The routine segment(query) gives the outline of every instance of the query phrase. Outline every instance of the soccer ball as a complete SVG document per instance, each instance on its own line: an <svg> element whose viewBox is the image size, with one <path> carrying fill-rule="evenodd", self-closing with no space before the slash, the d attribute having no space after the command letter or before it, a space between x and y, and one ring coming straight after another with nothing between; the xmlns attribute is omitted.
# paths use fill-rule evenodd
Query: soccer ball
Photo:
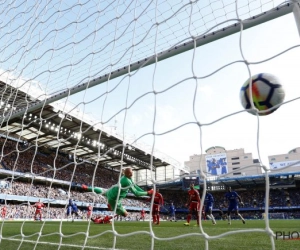
<svg viewBox="0 0 300 250"><path fill-rule="evenodd" d="M267 73L261 73L255 75L251 77L252 81L252 98L254 106L256 107L258 111L262 111L267 110L268 111L262 113L258 113L258 115L262 116L270 114L274 112L278 107L274 109L268 110L269 109L283 102L285 96L285 92L282 85L277 77L271 74ZM256 115L256 112L253 110L248 110L251 109L250 96L250 83L249 78L243 85L240 91L240 98L242 106L251 114Z"/></svg>

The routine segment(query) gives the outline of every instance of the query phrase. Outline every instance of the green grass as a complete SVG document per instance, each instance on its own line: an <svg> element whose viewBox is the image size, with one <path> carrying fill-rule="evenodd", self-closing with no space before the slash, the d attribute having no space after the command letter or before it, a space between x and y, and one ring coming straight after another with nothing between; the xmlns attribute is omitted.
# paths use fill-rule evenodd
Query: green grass
<svg viewBox="0 0 300 250"><path fill-rule="evenodd" d="M39 249L46 250L59 249L63 250L70 249L112 249L114 240L112 225L99 225L86 222L25 222L12 222L6 221L1 224L1 232L2 238L0 244L0 249L10 250L21 249L19 250ZM255 229L264 230L265 226L264 221L260 220L248 220L244 226L241 221L233 221L231 226L227 225L227 221L218 221L214 227L209 220L202 223L205 234L212 236L217 236L229 232L230 234L217 239L212 238L208 242L209 249L214 250L236 250L240 249L259 250L272 249L271 240L267 233L263 232L255 232ZM184 221L176 222L161 222L161 225L152 227L154 236L153 243L155 249L167 250L198 249L205 249L205 240L199 228L194 226L195 221L191 222L191 226L183 226ZM140 250L146 250L151 249L152 239L149 232L151 232L149 222L114 222L114 228L117 234L115 241L115 248L119 249ZM270 220L270 226L273 231L283 231L286 233L295 231L300 232L300 220ZM300 240L289 240L275 239L275 250L296 250L300 249ZM251 233L242 232L234 233L238 230L252 230ZM24 236L22 241L21 233ZM62 237L59 236L61 231ZM85 236L89 232L88 237ZM85 244L85 248L81 247ZM34 243L38 240L37 244ZM136 232L136 234L130 234Z"/></svg>

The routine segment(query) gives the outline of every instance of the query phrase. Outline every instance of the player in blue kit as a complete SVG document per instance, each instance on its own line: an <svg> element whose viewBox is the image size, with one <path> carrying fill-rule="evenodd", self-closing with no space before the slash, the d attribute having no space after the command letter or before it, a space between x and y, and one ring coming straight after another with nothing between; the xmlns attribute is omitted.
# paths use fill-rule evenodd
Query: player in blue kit
<svg viewBox="0 0 300 250"><path fill-rule="evenodd" d="M228 187L228 191L225 195L226 200L228 201L228 208L227 212L228 220L228 224L231 225L231 212L234 211L235 211L235 214L240 217L244 225L245 223L245 221L241 214L239 212L239 206L238 208L239 202L242 206L244 205L241 198L236 192L231 190L231 187Z"/></svg>
<svg viewBox="0 0 300 250"><path fill-rule="evenodd" d="M72 199L69 199L69 201L67 207L66 213L67 217L68 220L69 216L71 216L72 210L72 203L73 203Z"/></svg>
<svg viewBox="0 0 300 250"><path fill-rule="evenodd" d="M174 205L173 202L172 202L169 208L171 219L171 221L175 221L176 222L177 221L176 218L175 212L176 210Z"/></svg>
<svg viewBox="0 0 300 250"><path fill-rule="evenodd" d="M78 213L78 209L77 204L73 202L71 206L72 210L71 214L72 216L72 222L74 222L74 218L75 216L78 217L79 215Z"/></svg>
<svg viewBox="0 0 300 250"><path fill-rule="evenodd" d="M71 199L69 199L68 206L67 205L67 210L66 215L67 213L67 217L68 219L70 215L72 219L72 222L74 222L74 217L77 216L77 217L79 216L78 212L78 208L75 202Z"/></svg>
<svg viewBox="0 0 300 250"><path fill-rule="evenodd" d="M212 213L214 201L214 198L212 194L207 192L206 194L204 204L205 202L205 213L208 218L212 220L213 225L217 224L216 223L215 219Z"/></svg>

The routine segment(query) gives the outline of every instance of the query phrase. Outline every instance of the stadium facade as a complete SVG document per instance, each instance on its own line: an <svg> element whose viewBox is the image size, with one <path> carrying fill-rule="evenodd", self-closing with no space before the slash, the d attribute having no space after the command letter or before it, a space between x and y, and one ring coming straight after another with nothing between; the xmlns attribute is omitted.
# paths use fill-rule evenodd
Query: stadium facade
<svg viewBox="0 0 300 250"><path fill-rule="evenodd" d="M270 169L273 172L283 173L290 172L300 172L300 147L298 147L291 150L286 154L273 155L269 156L268 157L269 161Z"/></svg>
<svg viewBox="0 0 300 250"><path fill-rule="evenodd" d="M258 159L253 159L252 153L245 153L244 149L227 150L223 147L219 146L214 146L206 150L206 154L200 155L194 155L190 156L189 161L184 162L184 164L189 170L191 174L196 173L201 167L204 172L208 174L208 176L219 176L234 177L251 176L263 174L263 171L261 167ZM300 146L289 151L288 153L268 156L270 173L296 173L300 172ZM213 170L214 163L216 166L215 170Z"/></svg>
<svg viewBox="0 0 300 250"><path fill-rule="evenodd" d="M206 154L200 155L196 155L190 156L189 161L184 162L184 165L188 167L191 174L196 172L201 168L206 173L210 176L217 176L226 175L226 177L231 177L248 176L262 174L262 170L258 159L253 159L252 153L245 153L244 149L227 150L223 147L219 146L214 146L206 150Z"/></svg>

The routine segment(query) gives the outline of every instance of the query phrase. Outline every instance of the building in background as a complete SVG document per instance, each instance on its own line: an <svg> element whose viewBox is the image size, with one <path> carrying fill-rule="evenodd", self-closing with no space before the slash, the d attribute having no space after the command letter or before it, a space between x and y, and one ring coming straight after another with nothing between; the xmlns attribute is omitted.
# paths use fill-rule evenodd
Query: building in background
<svg viewBox="0 0 300 250"><path fill-rule="evenodd" d="M285 173L292 172L290 173L296 172L300 172L300 147L293 149L286 154L273 155L269 156L268 155L270 169L271 173Z"/></svg>
<svg viewBox="0 0 300 250"><path fill-rule="evenodd" d="M230 177L249 176L262 174L262 170L259 163L258 159L252 159L252 153L245 153L243 149L226 150L224 147L217 146L206 149L206 154L200 155L196 155L190 156L190 159L183 164L188 167L191 174L195 173L199 173L201 168L209 177Z"/></svg>

